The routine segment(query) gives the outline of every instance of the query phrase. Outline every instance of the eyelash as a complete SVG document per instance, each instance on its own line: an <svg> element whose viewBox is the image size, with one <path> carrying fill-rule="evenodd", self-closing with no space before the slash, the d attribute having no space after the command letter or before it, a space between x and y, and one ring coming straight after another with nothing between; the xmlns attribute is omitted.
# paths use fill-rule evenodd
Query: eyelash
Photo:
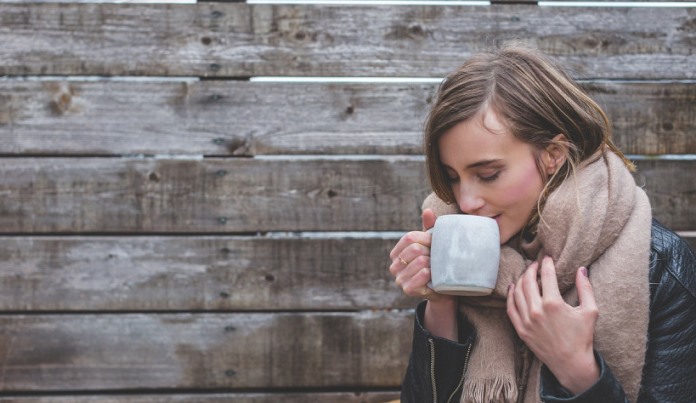
<svg viewBox="0 0 696 403"><path fill-rule="evenodd" d="M479 179L483 181L484 182L492 182L496 180L499 176L500 175L500 171L498 171L494 174L489 176L483 177L484 176L479 176Z"/></svg>
<svg viewBox="0 0 696 403"><path fill-rule="evenodd" d="M484 176L478 175L479 180L486 183L492 182L496 180L500 176L501 172L502 171L498 171L493 174L488 176ZM448 179L450 183L458 183L459 181L459 177L457 176L452 176L448 175L447 178Z"/></svg>

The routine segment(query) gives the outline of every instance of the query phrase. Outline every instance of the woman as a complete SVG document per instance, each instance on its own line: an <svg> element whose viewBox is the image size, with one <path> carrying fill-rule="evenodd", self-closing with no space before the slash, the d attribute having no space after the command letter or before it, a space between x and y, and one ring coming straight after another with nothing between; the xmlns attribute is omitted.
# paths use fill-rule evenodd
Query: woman
<svg viewBox="0 0 696 403"><path fill-rule="evenodd" d="M416 230L403 236L391 252L390 272L406 294L426 299L417 308L412 351L402 391L402 402L696 402L696 318L696 257L683 240L651 218L650 204L644 192L636 185L630 173L635 168L612 143L610 124L604 112L559 68L537 51L512 45L492 53L477 54L443 81L425 127L426 164L434 193L425 200L422 220L424 230L433 226L437 215L459 213L488 216L497 220L501 238L501 258L498 282L490 298L458 297L438 294L428 288L430 233Z"/></svg>

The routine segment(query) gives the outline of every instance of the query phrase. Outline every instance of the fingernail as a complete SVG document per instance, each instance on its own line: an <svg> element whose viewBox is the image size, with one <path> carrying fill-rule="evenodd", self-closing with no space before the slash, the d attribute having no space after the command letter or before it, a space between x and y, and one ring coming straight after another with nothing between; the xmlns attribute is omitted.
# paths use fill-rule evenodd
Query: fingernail
<svg viewBox="0 0 696 403"><path fill-rule="evenodd" d="M514 284L509 284L507 290L508 294L509 293L513 285Z"/></svg>
<svg viewBox="0 0 696 403"><path fill-rule="evenodd" d="M586 277L588 277L588 272L586 267L582 267L581 270L582 274Z"/></svg>

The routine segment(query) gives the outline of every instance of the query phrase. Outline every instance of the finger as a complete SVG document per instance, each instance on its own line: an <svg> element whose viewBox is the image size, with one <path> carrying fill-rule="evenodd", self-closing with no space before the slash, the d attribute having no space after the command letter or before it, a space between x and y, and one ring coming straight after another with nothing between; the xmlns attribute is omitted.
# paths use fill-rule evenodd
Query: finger
<svg viewBox="0 0 696 403"><path fill-rule="evenodd" d="M405 294L412 296L426 297L433 294L435 292L426 286L431 279L431 275L430 268L426 267L421 269L417 272L405 283L404 283L402 288Z"/></svg>
<svg viewBox="0 0 696 403"><path fill-rule="evenodd" d="M537 281L539 265L536 261L528 266L522 277L522 285L524 288L524 293L526 298L526 302L529 309L540 310L541 308L541 295Z"/></svg>
<svg viewBox="0 0 696 403"><path fill-rule="evenodd" d="M576 287L577 289L579 302L581 307L592 310L597 310L596 300L595 299L592 286L587 275L587 270L584 266L578 269L576 276Z"/></svg>
<svg viewBox="0 0 696 403"><path fill-rule="evenodd" d="M404 260L407 264L419 256L430 256L430 248L418 243L412 243L402 250L400 254L397 258L398 261Z"/></svg>
<svg viewBox="0 0 696 403"><path fill-rule="evenodd" d="M426 232L420 231L411 231L402 236L394 247L390 252L390 258L393 262L408 245L415 243L420 244L429 248L431 241L431 234Z"/></svg>
<svg viewBox="0 0 696 403"><path fill-rule="evenodd" d="M392 275L396 277L404 270L408 267L408 264L410 262L404 259L399 256L396 257L398 258L393 259L389 267L389 270Z"/></svg>
<svg viewBox="0 0 696 403"><path fill-rule="evenodd" d="M403 288L404 284L408 283L418 272L424 268L430 267L430 260L428 256L420 256L408 263L408 265L401 270L396 274L395 279L396 284Z"/></svg>
<svg viewBox="0 0 696 403"><path fill-rule="evenodd" d="M508 316L516 330L521 326L521 319L517 308L515 302L514 291L515 287L514 284L510 284L508 288L506 303Z"/></svg>
<svg viewBox="0 0 696 403"><path fill-rule="evenodd" d="M436 218L435 214L432 209L425 209L422 214L422 221L423 231L425 231L431 228L435 225Z"/></svg>
<svg viewBox="0 0 696 403"><path fill-rule="evenodd" d="M549 299L562 298L559 290L557 277L556 274L555 265L551 257L546 256L542 261L541 268L541 281L543 296L545 299Z"/></svg>
<svg viewBox="0 0 696 403"><path fill-rule="evenodd" d="M513 292L514 300L515 305L520 318L522 322L527 323L529 322L529 314L526 296L523 283L524 281L524 275L519 278L514 286Z"/></svg>

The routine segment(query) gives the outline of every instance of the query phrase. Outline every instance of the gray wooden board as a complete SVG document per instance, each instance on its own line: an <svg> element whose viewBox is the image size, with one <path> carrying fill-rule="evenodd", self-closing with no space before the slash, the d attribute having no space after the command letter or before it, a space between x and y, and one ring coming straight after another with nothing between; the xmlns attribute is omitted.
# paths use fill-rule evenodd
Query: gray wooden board
<svg viewBox="0 0 696 403"><path fill-rule="evenodd" d="M236 82L232 81L65 81L42 81L0 80L0 153L18 155L116 155L141 154L235 156L275 154L421 154L422 126L438 84L317 84ZM614 123L616 145L630 154L696 154L696 84L679 82L588 82L583 84L606 110Z"/></svg>
<svg viewBox="0 0 696 403"><path fill-rule="evenodd" d="M0 397L0 402L7 403L112 403L167 403L171 402L182 403L223 403L227 402L242 403L305 403L309 402L326 403L382 403L393 400L398 401L399 391L386 392L352 392L300 393L296 392L278 393L251 393L181 394L157 394L97 395L99 394L84 396L75 395L67 396L14 397Z"/></svg>
<svg viewBox="0 0 696 403"><path fill-rule="evenodd" d="M271 393L273 388L308 387L397 387L402 380L410 350L413 311L370 311L335 313L183 314L55 315L0 315L0 350L3 361L0 391L46 391L144 389L216 389L260 388Z"/></svg>
<svg viewBox="0 0 696 403"><path fill-rule="evenodd" d="M695 78L695 57L692 51L696 38L696 10L689 8L616 8L538 7L527 5L459 6L410 6L252 5L241 3L204 3L195 5L6 3L0 5L0 75L113 75L249 77L263 75L358 76L417 76L440 77L460 65L463 58L498 40L512 38L530 41L568 66L578 77L631 78Z"/></svg>
<svg viewBox="0 0 696 403"><path fill-rule="evenodd" d="M685 241L689 244L693 251L696 251L696 237L684 237Z"/></svg>
<svg viewBox="0 0 696 403"><path fill-rule="evenodd" d="M0 311L28 312L37 311L157 311L301 310L324 311L333 310L413 308L419 299L405 297L388 272L388 253L398 240L398 235L379 237L356 234L352 237L303 238L297 237L275 239L248 237L0 237ZM696 251L696 238L687 236L686 240Z"/></svg>
<svg viewBox="0 0 696 403"><path fill-rule="evenodd" d="M422 161L410 157L376 158L366 159L335 160L317 159L212 159L52 158L45 159L9 158L0 160L0 227L4 233L27 232L165 232L169 233L287 231L309 230L348 231L358 230L371 231L409 229L419 226L419 207L428 190Z"/></svg>
<svg viewBox="0 0 696 403"><path fill-rule="evenodd" d="M0 227L3 233L240 233L274 231L405 231L420 227L420 204L429 191L422 159L413 157L334 158L281 158L236 159L46 158L0 158ZM648 193L656 217L675 230L693 230L696 226L696 175L696 160L640 160L637 181Z"/></svg>
<svg viewBox="0 0 696 403"><path fill-rule="evenodd" d="M74 0L70 0L70 3L144 3L153 2L150 0ZM24 3L28 2L47 3L65 3L67 0L0 0L0 3ZM534 4L538 2L537 0L489 0L493 3L499 3L503 4L508 3L530 3ZM547 3L557 3L561 4L566 3L574 3L581 0L546 0ZM623 2L673 2L673 0L626 0ZM615 2L617 0L595 0L595 2ZM219 1L221 0L198 0L202 3ZM367 2L373 1L377 3L383 0L363 0ZM234 2L239 0L223 0L221 1ZM425 2L432 1L430 0L422 0ZM174 0L173 3L177 1Z"/></svg>
<svg viewBox="0 0 696 403"><path fill-rule="evenodd" d="M355 237L318 238L284 237L279 238L247 237L0 237L0 311L129 311L320 310L413 308L419 300L405 297L388 271L390 251L399 239L396 235Z"/></svg>

